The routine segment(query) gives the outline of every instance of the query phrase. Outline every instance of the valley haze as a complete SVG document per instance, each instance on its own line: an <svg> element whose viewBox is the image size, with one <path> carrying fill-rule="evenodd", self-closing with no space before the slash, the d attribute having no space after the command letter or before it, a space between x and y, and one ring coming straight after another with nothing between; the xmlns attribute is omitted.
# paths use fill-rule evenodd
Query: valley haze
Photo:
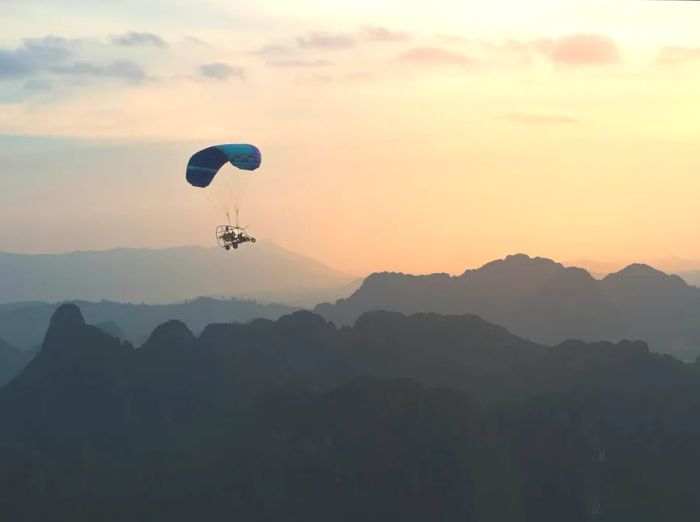
<svg viewBox="0 0 700 522"><path fill-rule="evenodd" d="M198 297L232 297L255 298L266 301L286 302L293 305L312 305L324 300L340 297L352 289L357 278L334 270L307 257L287 251L271 243L262 241L250 249L242 249L233 256L221 249L189 246L160 249L119 248L103 251L89 251L39 255L0 253L0 303L31 301L59 302L73 299L94 301L105 300L122 302L160 304L177 302Z"/></svg>
<svg viewBox="0 0 700 522"><path fill-rule="evenodd" d="M475 314L536 342L554 345L573 338L588 341L637 339L647 342L652 350L690 361L700 356L700 290L674 275L668 275L644 264L633 264L598 280L581 268L567 267L548 259L517 254L453 276L446 274L412 275L397 273L374 273L360 282L311 260L263 243L262 250L234 259L217 250L190 247L162 250L127 249L48 256L19 256L0 253L0 266L5 272L3 299L13 295L28 298L50 295L56 303L73 301L83 308L88 320L94 324L111 323L123 332L123 339L140 344L159 323L171 318L183 321L197 333L211 322L247 322L257 317L274 319L299 308L310 308L337 325L352 325L363 313L379 310L407 313ZM0 306L0 337L15 346L30 350L39 344L51 314L59 306L48 301L21 300ZM196 296L231 294L235 299L201 299ZM172 301L168 304L149 305L142 302ZM86 296L76 301L68 291ZM24 288L25 294L12 294L14 288ZM188 302L173 302L177 295ZM159 298L146 300L148 294Z"/></svg>

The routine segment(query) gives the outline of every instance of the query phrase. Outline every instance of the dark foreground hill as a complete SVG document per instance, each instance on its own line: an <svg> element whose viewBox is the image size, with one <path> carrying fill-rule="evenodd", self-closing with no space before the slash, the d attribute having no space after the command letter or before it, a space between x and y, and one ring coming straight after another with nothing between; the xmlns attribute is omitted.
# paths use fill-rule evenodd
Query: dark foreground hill
<svg viewBox="0 0 700 522"><path fill-rule="evenodd" d="M0 499L5 520L154 521L226 520L265 521L471 521L536 522L699 520L700 513L696 487L700 466L700 375L697 367L649 351L644 343L568 343L552 348L525 341L473 316L448 317L426 314L407 317L392 312L363 315L352 328L337 328L312 313L299 312L276 321L258 320L246 325L211 325L197 338L178 320L159 325L143 348L135 349L85 322L77 306L67 304L55 312L41 352L15 380L0 391Z"/></svg>
<svg viewBox="0 0 700 522"><path fill-rule="evenodd" d="M195 332L200 332L208 324L214 322L247 322L256 318L276 319L295 310L295 308L278 304L263 304L248 300L199 298L181 303L164 305L133 304L104 301L96 302L76 301L89 323L98 325L104 330L117 337L140 345L156 326L171 319L180 320ZM25 349L30 349L40 345L53 313L61 305L51 303L31 302L0 305L0 336L15 346Z"/></svg>
<svg viewBox="0 0 700 522"><path fill-rule="evenodd" d="M363 313L374 310L390 310L408 314L427 312L446 314L475 314L487 320L504 326L516 334L542 343L553 344L569 339L600 340L642 339L656 351L671 354L685 360L694 360L700 353L700 289L690 286L677 276L670 276L645 265L633 265L597 281L585 270L565 267L548 259L514 255L455 277L444 274L417 276L393 273L382 273L369 276L354 294L333 304L318 305L314 311L337 324L351 324Z"/></svg>

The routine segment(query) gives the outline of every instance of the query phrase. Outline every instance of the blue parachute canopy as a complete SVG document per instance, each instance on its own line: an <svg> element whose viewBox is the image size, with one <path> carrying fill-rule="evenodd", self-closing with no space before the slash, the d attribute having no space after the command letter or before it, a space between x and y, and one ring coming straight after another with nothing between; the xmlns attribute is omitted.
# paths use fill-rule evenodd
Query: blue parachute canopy
<svg viewBox="0 0 700 522"><path fill-rule="evenodd" d="M229 162L239 169L253 171L261 165L261 153L257 147L247 144L223 144L206 148L194 154L189 160L186 173L186 179L192 185L198 187L207 187L223 165Z"/></svg>

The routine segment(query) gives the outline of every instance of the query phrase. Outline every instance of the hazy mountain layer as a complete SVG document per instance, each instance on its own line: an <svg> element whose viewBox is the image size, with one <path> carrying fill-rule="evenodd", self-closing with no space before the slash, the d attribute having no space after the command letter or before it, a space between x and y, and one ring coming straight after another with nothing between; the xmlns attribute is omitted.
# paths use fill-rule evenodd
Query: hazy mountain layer
<svg viewBox="0 0 700 522"><path fill-rule="evenodd" d="M275 304L260 304L252 301L200 298L182 303L165 305L137 305L111 302L107 301L95 302L76 301L83 311L88 322L97 325L103 330L118 338L140 345L158 324L173 319L179 320L198 333L208 324L214 322L246 322L256 318L275 319L296 310L291 307ZM56 304L32 302L24 304L16 303L0 306L0 336L15 346L25 349L31 349L41 344L51 316L60 305Z"/></svg>
<svg viewBox="0 0 700 522"><path fill-rule="evenodd" d="M369 276L354 294L333 304L320 304L315 310L326 318L340 324L351 324L364 312L375 310L390 310L404 313L431 312L443 314L475 314L487 320L504 326L518 335L548 344L561 342L568 339L600 340L640 339L649 343L654 350L692 361L700 352L700 289L690 286L677 276L670 276L644 265L632 265L601 280L596 279L583 269L569 268L547 259L516 255L488 264L455 277L444 274L417 276L394 273L380 273Z"/></svg>
<svg viewBox="0 0 700 522"><path fill-rule="evenodd" d="M700 270L693 270L689 271L680 272L677 274L689 284L695 286L700 286Z"/></svg>
<svg viewBox="0 0 700 522"><path fill-rule="evenodd" d="M0 303L27 301L57 302L77 299L95 301L106 299L111 301L139 303L171 303L202 296L219 297L266 296L308 305L317 303L319 299L338 298L352 278L335 271L311 259L285 250L271 243L260 242L232 253L219 248L182 247L159 250L137 249L120 249L98 252L77 252L59 255L25 255L0 253Z"/></svg>
<svg viewBox="0 0 700 522"><path fill-rule="evenodd" d="M34 355L34 353L20 350L11 345L2 339L0 339L0 388L16 376L16 374L27 365Z"/></svg>

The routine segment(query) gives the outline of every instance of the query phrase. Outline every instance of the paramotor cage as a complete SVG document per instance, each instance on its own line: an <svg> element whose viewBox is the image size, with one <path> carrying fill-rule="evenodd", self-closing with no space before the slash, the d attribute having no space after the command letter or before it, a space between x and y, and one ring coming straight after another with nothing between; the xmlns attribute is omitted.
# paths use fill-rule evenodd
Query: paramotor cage
<svg viewBox="0 0 700 522"><path fill-rule="evenodd" d="M256 239L250 236L243 227L228 225L221 225L217 227L216 232L217 242L219 246L227 250L232 248L237 249L240 244L248 242L255 243Z"/></svg>

